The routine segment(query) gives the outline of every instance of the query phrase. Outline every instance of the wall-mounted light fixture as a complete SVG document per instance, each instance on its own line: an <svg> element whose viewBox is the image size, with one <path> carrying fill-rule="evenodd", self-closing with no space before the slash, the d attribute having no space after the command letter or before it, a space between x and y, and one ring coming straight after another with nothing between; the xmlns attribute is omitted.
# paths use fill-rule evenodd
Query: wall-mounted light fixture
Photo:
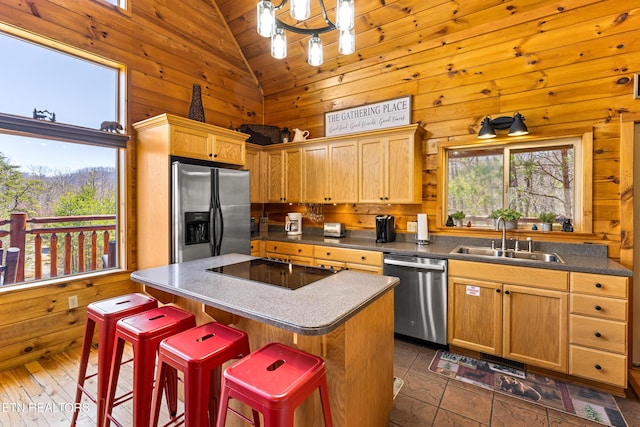
<svg viewBox="0 0 640 427"><path fill-rule="evenodd" d="M318 0L326 26L321 28L300 28L287 24L276 18L276 12L285 6L289 0L281 0L280 4L275 6L269 0L260 0L257 5L257 33L264 37L271 37L271 56L277 59L284 59L287 55L287 43L285 30L292 32L311 36L308 43L308 61L309 65L320 66L323 62L323 46L319 34L328 32L337 29L339 33L338 49L340 54L347 55L355 52L355 36L354 23L355 17L354 0L336 0L336 19L334 24L329 18L323 0ZM294 20L302 21L310 18L310 0L291 0L290 15Z"/></svg>
<svg viewBox="0 0 640 427"><path fill-rule="evenodd" d="M524 122L525 118L520 113L516 112L513 117L503 116L495 119L491 119L490 116L486 116L483 121L482 125L477 137L480 139L487 139L496 137L495 129L509 129L508 136L518 136L527 135L529 132Z"/></svg>

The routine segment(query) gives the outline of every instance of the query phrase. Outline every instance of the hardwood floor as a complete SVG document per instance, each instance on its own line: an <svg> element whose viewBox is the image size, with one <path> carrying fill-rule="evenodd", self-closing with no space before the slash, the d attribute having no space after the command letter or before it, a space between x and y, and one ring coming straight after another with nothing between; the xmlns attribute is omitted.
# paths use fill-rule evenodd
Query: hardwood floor
<svg viewBox="0 0 640 427"><path fill-rule="evenodd" d="M436 351L432 348L397 339L395 343L394 375L404 380L404 385L395 401L389 420L389 427L466 426L602 426L570 415L548 409L516 399L430 373L427 367ZM19 367L0 372L0 427L38 426L69 426L72 416L80 348L54 355ZM617 399L629 427L640 427L640 401L634 397L626 399ZM95 406L85 397L81 403L78 426L95 426ZM132 417L130 401L114 409L114 416L125 425ZM131 365L125 365L122 370L120 386L128 391L131 384ZM90 358L90 369L96 370L97 353L93 352ZM169 420L163 401L161 424ZM87 381L87 387L95 389L95 379Z"/></svg>

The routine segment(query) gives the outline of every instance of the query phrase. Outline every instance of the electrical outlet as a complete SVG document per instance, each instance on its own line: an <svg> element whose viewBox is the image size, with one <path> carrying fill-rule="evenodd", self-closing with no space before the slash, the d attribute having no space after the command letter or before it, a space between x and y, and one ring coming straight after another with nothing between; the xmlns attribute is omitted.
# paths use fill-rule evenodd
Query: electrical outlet
<svg viewBox="0 0 640 427"><path fill-rule="evenodd" d="M407 223L407 232L413 232L413 233L417 232L417 222L409 221Z"/></svg>
<svg viewBox="0 0 640 427"><path fill-rule="evenodd" d="M78 299L77 295L73 295L68 297L68 301L69 309L73 309L78 307Z"/></svg>

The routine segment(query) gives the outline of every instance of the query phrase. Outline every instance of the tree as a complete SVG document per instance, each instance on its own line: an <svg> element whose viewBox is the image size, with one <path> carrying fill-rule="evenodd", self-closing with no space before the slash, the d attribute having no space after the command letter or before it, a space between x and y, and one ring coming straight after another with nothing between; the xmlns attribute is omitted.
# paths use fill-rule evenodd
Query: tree
<svg viewBox="0 0 640 427"><path fill-rule="evenodd" d="M2 153L0 153L0 218L8 218L11 213L18 212L34 213L38 207L37 197L42 191L42 186L41 182L35 179L26 179L19 170L19 166L10 164L7 157Z"/></svg>

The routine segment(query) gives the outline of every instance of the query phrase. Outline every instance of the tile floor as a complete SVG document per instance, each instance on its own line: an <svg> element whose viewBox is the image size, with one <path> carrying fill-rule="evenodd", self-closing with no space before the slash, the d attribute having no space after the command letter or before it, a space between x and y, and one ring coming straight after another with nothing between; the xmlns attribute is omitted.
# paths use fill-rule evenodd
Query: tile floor
<svg viewBox="0 0 640 427"><path fill-rule="evenodd" d="M529 427L592 426L602 427L602 425L505 395L447 378L429 371L428 367L437 349L397 338L395 344L394 375L404 380L404 385L397 396L389 421L389 427L468 426L525 426ZM617 398L618 404L627 422L629 427L640 427L640 400L635 397L624 399Z"/></svg>

